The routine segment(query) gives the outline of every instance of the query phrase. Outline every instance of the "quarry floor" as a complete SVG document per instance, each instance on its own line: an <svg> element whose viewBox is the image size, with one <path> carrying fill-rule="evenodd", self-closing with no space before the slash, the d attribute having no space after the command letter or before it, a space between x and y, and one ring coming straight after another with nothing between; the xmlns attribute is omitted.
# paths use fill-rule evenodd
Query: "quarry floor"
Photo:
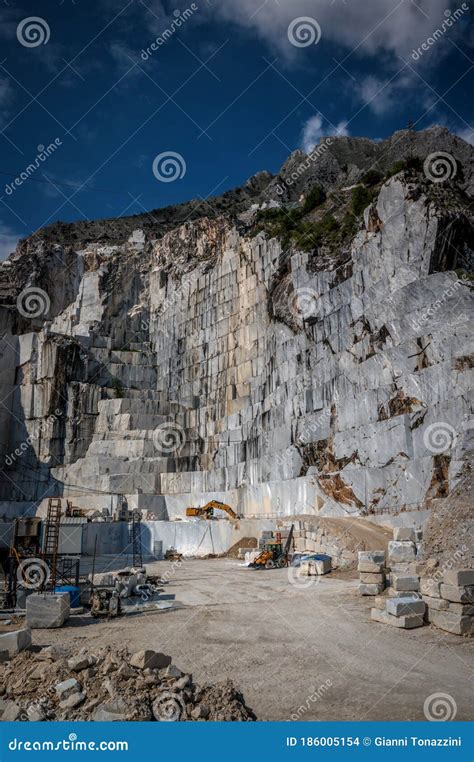
<svg viewBox="0 0 474 762"><path fill-rule="evenodd" d="M173 601L176 607L166 611L144 612L109 621L95 621L88 616L71 618L69 625L57 630L37 630L32 633L35 645L65 644L78 650L85 645L90 650L109 644L128 647L132 651L150 648L168 653L179 668L193 675L197 683L216 682L230 677L242 692L247 703L261 720L422 720L424 700L434 693L449 693L457 703L457 720L472 719L470 687L473 669L473 642L430 627L404 631L370 621L371 599L359 597L354 573L311 579L305 588L289 581L289 569L252 571L229 559L185 560L179 565L163 561L147 564L148 574L167 574L168 581L161 598Z"/></svg>

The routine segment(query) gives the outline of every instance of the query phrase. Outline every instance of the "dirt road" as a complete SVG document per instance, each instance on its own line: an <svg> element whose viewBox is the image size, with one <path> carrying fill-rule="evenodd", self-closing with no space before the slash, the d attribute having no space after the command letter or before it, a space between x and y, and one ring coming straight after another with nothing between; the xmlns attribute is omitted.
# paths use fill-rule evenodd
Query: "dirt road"
<svg viewBox="0 0 474 762"><path fill-rule="evenodd" d="M93 649L107 643L126 645L133 650L151 648L169 653L179 668L192 673L198 683L213 682L231 677L243 692L247 703L261 720L424 720L424 701L434 693L449 693L457 707L456 720L472 719L469 682L473 667L473 642L427 627L405 632L370 621L370 599L358 597L356 579L308 578L306 588L290 582L287 570L257 571L245 569L232 559L188 560L174 567L164 561L148 565L149 571L171 574L163 598L173 600L179 608L168 611L127 616L110 622L96 622L88 617L71 619L69 626L53 631L33 631L35 644L63 643Z"/></svg>

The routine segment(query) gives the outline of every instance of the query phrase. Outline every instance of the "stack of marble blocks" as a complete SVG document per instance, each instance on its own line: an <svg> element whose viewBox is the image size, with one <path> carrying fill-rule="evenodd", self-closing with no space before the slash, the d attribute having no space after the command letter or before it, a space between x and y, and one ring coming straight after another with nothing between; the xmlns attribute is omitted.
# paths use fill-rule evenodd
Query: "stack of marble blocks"
<svg viewBox="0 0 474 762"><path fill-rule="evenodd" d="M391 568L395 566L412 563L416 561L420 546L422 535L421 530L410 527L399 527L393 529L393 540L388 543L388 561Z"/></svg>
<svg viewBox="0 0 474 762"><path fill-rule="evenodd" d="M358 555L359 591L360 595L378 595L384 591L386 583L385 562L385 551L361 551Z"/></svg>
<svg viewBox="0 0 474 762"><path fill-rule="evenodd" d="M387 597L375 599L375 605L371 612L371 618L376 621L403 629L411 629L423 626L425 622L426 603L421 598L419 576L417 572L416 562L421 540L421 530L417 530L411 527L400 527L394 529L393 540L388 543L388 566L390 570Z"/></svg>
<svg viewBox="0 0 474 762"><path fill-rule="evenodd" d="M445 570L442 574L442 581L433 577L422 577L420 581L420 588L423 600L427 606L427 621L442 630L458 635L472 635L474 631L474 570L464 569L457 570Z"/></svg>
<svg viewBox="0 0 474 762"><path fill-rule="evenodd" d="M374 606L371 611L371 618L376 621L403 629L409 629L423 625L426 606L419 593L419 580L414 563L416 559L418 537L414 529L400 528L394 530L394 540L388 543L388 559L386 564L385 551L369 551L359 552L359 594L374 596ZM385 591L388 580L390 586Z"/></svg>
<svg viewBox="0 0 474 762"><path fill-rule="evenodd" d="M316 522L309 522L298 520L287 524L289 528L294 523L294 548L296 552L305 553L319 553L331 556L332 562L332 567L346 567L352 565L355 560L355 552L341 546L337 534L331 532L330 528L326 526L322 526Z"/></svg>
<svg viewBox="0 0 474 762"><path fill-rule="evenodd" d="M426 608L426 603L420 598L413 595L400 597L394 597L390 595L381 599L376 599L376 606L371 609L371 619L375 621L397 627L403 629L410 629L423 626Z"/></svg>
<svg viewBox="0 0 474 762"><path fill-rule="evenodd" d="M390 570L388 596L396 598L420 598L420 586L416 563L421 537L421 532L413 528L401 527L394 529L394 539L388 543L388 566Z"/></svg>
<svg viewBox="0 0 474 762"><path fill-rule="evenodd" d="M422 534L413 528L402 527L394 529L394 539L388 543L388 549L389 585L386 596L375 597L374 606L371 611L371 619L378 622L403 629L411 629L423 626L425 622L426 603L422 600L419 592L420 586L419 576L416 571L416 559Z"/></svg>

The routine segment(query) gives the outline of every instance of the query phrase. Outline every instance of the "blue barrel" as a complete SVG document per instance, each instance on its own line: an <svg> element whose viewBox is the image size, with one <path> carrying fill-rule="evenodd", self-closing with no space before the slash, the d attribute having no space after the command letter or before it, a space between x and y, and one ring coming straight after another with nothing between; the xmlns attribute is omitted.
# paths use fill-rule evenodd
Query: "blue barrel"
<svg viewBox="0 0 474 762"><path fill-rule="evenodd" d="M70 608L76 608L80 607L80 591L78 587L65 585L66 586L60 586L55 588L55 593L68 593L70 598Z"/></svg>

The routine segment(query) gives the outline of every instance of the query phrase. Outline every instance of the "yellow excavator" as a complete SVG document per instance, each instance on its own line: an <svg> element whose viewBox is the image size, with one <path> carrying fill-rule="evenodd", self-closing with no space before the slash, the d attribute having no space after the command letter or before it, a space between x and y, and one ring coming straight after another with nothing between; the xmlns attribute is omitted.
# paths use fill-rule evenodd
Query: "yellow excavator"
<svg viewBox="0 0 474 762"><path fill-rule="evenodd" d="M186 517L194 517L203 518L208 520L214 518L214 510L217 509L221 510L228 514L229 518L234 521L240 518L240 517L229 505L216 500L212 500L202 507L190 507L186 508Z"/></svg>

